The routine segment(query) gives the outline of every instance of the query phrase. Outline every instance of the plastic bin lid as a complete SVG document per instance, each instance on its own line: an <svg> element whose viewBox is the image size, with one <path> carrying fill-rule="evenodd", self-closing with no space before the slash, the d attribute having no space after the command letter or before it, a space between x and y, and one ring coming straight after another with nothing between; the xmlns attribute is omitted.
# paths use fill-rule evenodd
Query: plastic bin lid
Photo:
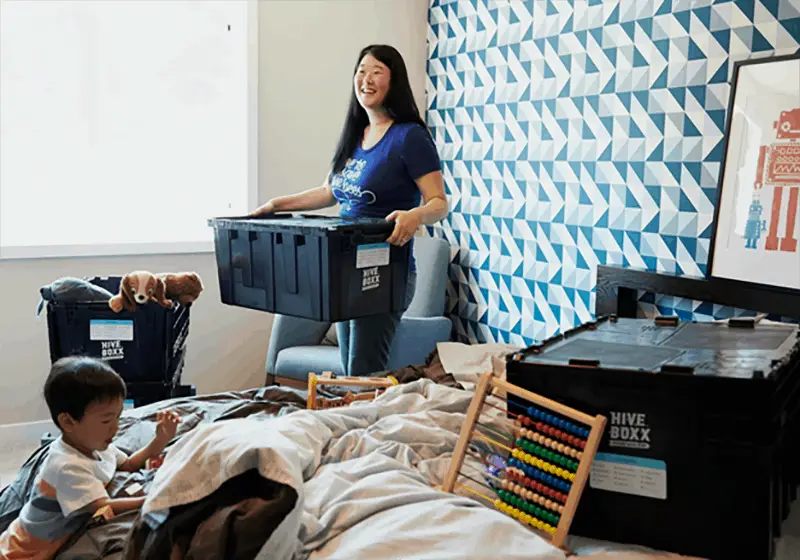
<svg viewBox="0 0 800 560"><path fill-rule="evenodd" d="M251 231L285 231L289 230L306 234L349 231L356 230L376 233L391 232L394 228L394 224L380 218L353 218L343 217L284 213L255 218L247 216L241 217L225 217L208 219L208 225L215 228L224 229L233 229Z"/></svg>

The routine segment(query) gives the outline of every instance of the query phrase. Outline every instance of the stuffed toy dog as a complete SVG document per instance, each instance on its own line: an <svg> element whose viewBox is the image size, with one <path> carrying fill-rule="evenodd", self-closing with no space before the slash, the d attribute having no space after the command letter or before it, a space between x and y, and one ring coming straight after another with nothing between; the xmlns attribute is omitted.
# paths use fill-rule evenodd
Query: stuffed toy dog
<svg viewBox="0 0 800 560"><path fill-rule="evenodd" d="M203 290L203 286L200 278L195 272L177 273L164 273L155 275L147 271L135 271L124 276L120 284L120 289L118 294L109 300L109 306L113 311L118 313L124 309L131 312L135 311L137 304L142 305L154 301L166 308L173 308L175 298L182 305L186 305L195 301Z"/></svg>

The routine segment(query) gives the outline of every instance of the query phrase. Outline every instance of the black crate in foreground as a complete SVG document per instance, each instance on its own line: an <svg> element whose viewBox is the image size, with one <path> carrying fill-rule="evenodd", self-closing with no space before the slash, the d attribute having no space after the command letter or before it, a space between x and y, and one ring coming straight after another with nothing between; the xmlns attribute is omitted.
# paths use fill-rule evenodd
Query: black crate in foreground
<svg viewBox="0 0 800 560"><path fill-rule="evenodd" d="M166 309L154 302L138 306L135 312L123 311L116 313L110 309L107 302L58 302L48 301L47 309L50 354L52 363L65 356L82 355L103 359L123 378L126 384L151 382L177 386L182 372L189 326L190 308L175 302L173 309ZM102 287L114 294L118 292L122 277L90 278L91 283Z"/></svg>
<svg viewBox="0 0 800 560"><path fill-rule="evenodd" d="M134 383L126 385L127 391L126 406L139 407L165 400L183 397L191 397L196 396L196 389L194 385L171 385L163 383Z"/></svg>
<svg viewBox="0 0 800 560"><path fill-rule="evenodd" d="M395 225L382 219L360 218L356 219L322 216L293 216L286 213L259 218L221 218L209 220L209 225L215 229L215 246L222 303L226 304L320 321L336 322L376 314L404 311L409 261L409 245L398 247L385 243Z"/></svg>
<svg viewBox="0 0 800 560"><path fill-rule="evenodd" d="M610 419L592 467L591 477L573 523L573 534L606 540L628 542L709 559L769 560L774 553L773 540L785 511L785 470L790 467L786 437L797 418L800 347L796 325L753 325L741 327L709 323L674 323L641 319L613 319L594 322L516 354L507 362L507 381L572 407Z"/></svg>

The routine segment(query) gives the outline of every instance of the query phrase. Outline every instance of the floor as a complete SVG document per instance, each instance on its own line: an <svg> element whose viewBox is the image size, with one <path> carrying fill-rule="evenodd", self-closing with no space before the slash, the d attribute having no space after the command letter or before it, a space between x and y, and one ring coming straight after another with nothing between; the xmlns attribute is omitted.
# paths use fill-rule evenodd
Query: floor
<svg viewBox="0 0 800 560"><path fill-rule="evenodd" d="M777 553L774 560L800 560L800 505L800 501L797 501L784 525L784 533L777 545ZM14 478L19 467L38 447L38 443L33 443L0 450L0 488L7 486Z"/></svg>
<svg viewBox="0 0 800 560"><path fill-rule="evenodd" d="M38 442L27 444L23 444L8 448L0 448L0 488L3 488L13 481L19 468L39 446Z"/></svg>

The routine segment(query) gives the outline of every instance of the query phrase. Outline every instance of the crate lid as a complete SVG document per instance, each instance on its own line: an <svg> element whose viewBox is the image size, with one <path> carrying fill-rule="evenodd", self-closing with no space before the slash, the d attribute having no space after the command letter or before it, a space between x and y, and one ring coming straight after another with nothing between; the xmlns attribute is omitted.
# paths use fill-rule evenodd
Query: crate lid
<svg viewBox="0 0 800 560"><path fill-rule="evenodd" d="M748 379L778 379L800 360L800 332L795 324L766 324L748 328L739 328L711 322L688 322L665 325L646 319L633 319L623 318L611 320L602 319L529 347L516 355L513 360L531 364L545 364L592 368L601 371L606 369L635 371L671 375Z"/></svg>
<svg viewBox="0 0 800 560"><path fill-rule="evenodd" d="M333 216L283 213L254 218L246 216L240 217L223 217L208 219L208 225L216 229L228 229L248 231L261 231L288 232L306 235L326 235L330 233L353 233L358 232L371 234L390 233L394 228L394 223L378 218L356 218Z"/></svg>

